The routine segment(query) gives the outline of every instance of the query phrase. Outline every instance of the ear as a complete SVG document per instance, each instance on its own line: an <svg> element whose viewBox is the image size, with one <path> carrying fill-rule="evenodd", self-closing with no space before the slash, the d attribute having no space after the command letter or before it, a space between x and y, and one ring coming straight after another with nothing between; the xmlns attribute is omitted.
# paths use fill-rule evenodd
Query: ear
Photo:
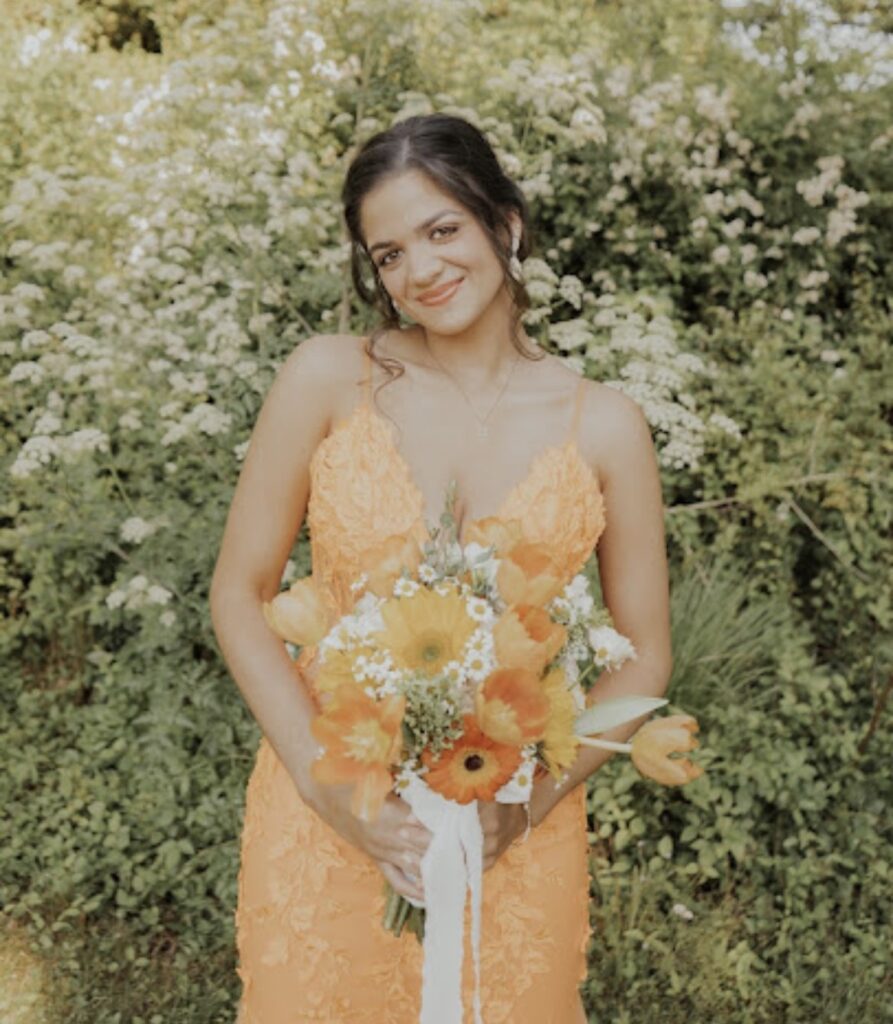
<svg viewBox="0 0 893 1024"><path fill-rule="evenodd" d="M506 216L509 224L509 235L500 230L500 237L509 250L509 254L511 254L517 238L517 245L520 245L523 224L520 216L517 211L513 209L509 209Z"/></svg>

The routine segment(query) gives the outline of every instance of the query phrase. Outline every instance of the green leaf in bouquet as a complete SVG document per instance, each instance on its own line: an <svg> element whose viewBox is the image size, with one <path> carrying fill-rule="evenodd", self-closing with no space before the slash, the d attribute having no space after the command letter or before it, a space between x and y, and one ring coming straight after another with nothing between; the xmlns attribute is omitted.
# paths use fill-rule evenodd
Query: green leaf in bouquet
<svg viewBox="0 0 893 1024"><path fill-rule="evenodd" d="M636 696L613 698L600 701L581 713L575 721L574 730L575 734L583 736L602 732L666 705L668 701L663 698Z"/></svg>

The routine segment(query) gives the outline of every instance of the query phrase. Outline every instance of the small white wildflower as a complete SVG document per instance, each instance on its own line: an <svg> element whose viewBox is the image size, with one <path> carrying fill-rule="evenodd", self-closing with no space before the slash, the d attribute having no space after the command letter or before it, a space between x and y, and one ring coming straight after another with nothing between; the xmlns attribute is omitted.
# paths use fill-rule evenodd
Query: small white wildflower
<svg viewBox="0 0 893 1024"><path fill-rule="evenodd" d="M484 623L489 622L495 617L492 608L487 600L481 597L471 597L466 602L465 607L469 616L476 621Z"/></svg>
<svg viewBox="0 0 893 1024"><path fill-rule="evenodd" d="M137 516L127 518L121 525L120 530L120 536L123 541L130 543L139 543L156 532L157 526Z"/></svg>
<svg viewBox="0 0 893 1024"><path fill-rule="evenodd" d="M464 662L464 667L467 674L471 680L477 683L483 682L495 666L493 659L486 652L474 650L466 655Z"/></svg>
<svg viewBox="0 0 893 1024"><path fill-rule="evenodd" d="M400 577L396 581L393 590L393 595L401 597L406 597L411 596L421 588L418 582Z"/></svg>
<svg viewBox="0 0 893 1024"><path fill-rule="evenodd" d="M673 905L671 912L687 921L691 921L694 916L693 912L680 902Z"/></svg>
<svg viewBox="0 0 893 1024"><path fill-rule="evenodd" d="M149 603L162 605L168 603L173 596L171 592L165 588L156 584L151 584L147 591L146 596Z"/></svg>
<svg viewBox="0 0 893 1024"><path fill-rule="evenodd" d="M464 675L462 664L456 660L450 660L444 664L441 671L448 681L452 683L461 683Z"/></svg>
<svg viewBox="0 0 893 1024"><path fill-rule="evenodd" d="M611 670L616 668L628 659L635 659L637 655L631 642L609 626L591 627L587 632L588 639L596 663Z"/></svg>
<svg viewBox="0 0 893 1024"><path fill-rule="evenodd" d="M165 610L159 617L159 622L167 628L172 627L176 621L176 614L171 610Z"/></svg>
<svg viewBox="0 0 893 1024"><path fill-rule="evenodd" d="M127 595L123 590L115 589L110 591L106 597L106 605L111 609L117 608L124 604Z"/></svg>
<svg viewBox="0 0 893 1024"><path fill-rule="evenodd" d="M435 569L426 563L420 563L418 570L418 575L421 581L425 583L431 583L438 577Z"/></svg>

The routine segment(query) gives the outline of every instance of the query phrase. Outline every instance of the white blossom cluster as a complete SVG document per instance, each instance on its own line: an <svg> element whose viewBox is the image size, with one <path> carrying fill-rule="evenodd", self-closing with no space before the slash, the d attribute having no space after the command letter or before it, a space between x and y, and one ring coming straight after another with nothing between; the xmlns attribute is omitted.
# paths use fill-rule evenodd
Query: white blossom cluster
<svg viewBox="0 0 893 1024"><path fill-rule="evenodd" d="M25 441L9 469L10 475L17 478L29 477L42 467L50 465L56 459L64 463L74 462L83 454L95 451L107 452L109 443L107 434L94 428L85 428L64 436L51 436L47 434L35 434Z"/></svg>
<svg viewBox="0 0 893 1024"><path fill-rule="evenodd" d="M154 522L148 521L138 516L131 516L122 522L120 529L120 536L122 540L128 543L138 544L156 532L158 528L158 523Z"/></svg>
<svg viewBox="0 0 893 1024"><path fill-rule="evenodd" d="M740 432L728 417L706 420L695 411L695 400L688 388L693 378L715 372L699 355L680 351L674 324L668 316L658 311L648 319L627 301L619 302L614 295L602 295L590 320L596 328L595 337L585 350L586 357L602 364L618 366L618 378L604 380L605 384L625 393L639 404L651 427L657 431L660 442L657 447L659 461L664 465L676 468L697 466L703 454L708 427L721 430L733 438L740 437Z"/></svg>
<svg viewBox="0 0 893 1024"><path fill-rule="evenodd" d="M172 592L159 584L151 583L143 574L138 574L130 579L124 586L114 588L106 595L106 604L109 609L123 608L128 611L136 611L150 605L167 605L173 597ZM173 622L173 618L167 618L163 624Z"/></svg>

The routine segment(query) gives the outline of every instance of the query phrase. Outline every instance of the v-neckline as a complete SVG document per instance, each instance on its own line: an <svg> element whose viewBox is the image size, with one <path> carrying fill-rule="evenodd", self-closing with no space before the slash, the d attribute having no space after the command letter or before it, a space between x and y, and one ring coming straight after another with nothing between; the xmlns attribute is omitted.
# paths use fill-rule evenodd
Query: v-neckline
<svg viewBox="0 0 893 1024"><path fill-rule="evenodd" d="M585 468L600 493L600 487L595 473L583 457L575 438L572 434L562 442L553 443L546 446L533 457L524 476L512 486L495 512L486 515L463 520L462 524L457 524L457 535L460 545L464 545L464 538L467 534L467 527L481 522L486 519L502 517L506 509L519 491L528 483L539 463L555 452L570 448L578 460ZM417 483L413 469L397 445L390 423L377 413L368 398L361 401L341 424L344 425L361 411L365 410L384 432L391 452L403 468L407 480L411 488L416 494L421 507L420 522L426 536L430 541L432 535L428 527L428 521L439 522L439 515L430 520L426 504L426 497Z"/></svg>

